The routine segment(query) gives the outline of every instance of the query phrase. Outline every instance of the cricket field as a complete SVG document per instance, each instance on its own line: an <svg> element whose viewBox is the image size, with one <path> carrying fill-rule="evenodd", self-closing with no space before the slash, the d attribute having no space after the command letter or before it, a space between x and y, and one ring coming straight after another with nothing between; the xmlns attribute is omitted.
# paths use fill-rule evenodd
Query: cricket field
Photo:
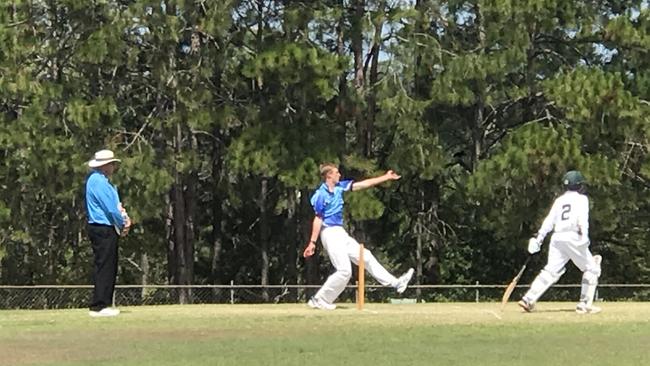
<svg viewBox="0 0 650 366"><path fill-rule="evenodd" d="M312 310L303 304L259 305L189 305L124 307L120 316L113 318L90 318L84 309L62 310L0 310L0 365L239 365L325 365L329 366L346 365L398 366L421 365L586 365L650 365L650 303L618 302L599 303L604 312L592 315L576 315L573 303L540 302L535 313L523 313L511 302L502 312L498 303L367 304L361 312L352 304L343 304L333 311Z"/></svg>

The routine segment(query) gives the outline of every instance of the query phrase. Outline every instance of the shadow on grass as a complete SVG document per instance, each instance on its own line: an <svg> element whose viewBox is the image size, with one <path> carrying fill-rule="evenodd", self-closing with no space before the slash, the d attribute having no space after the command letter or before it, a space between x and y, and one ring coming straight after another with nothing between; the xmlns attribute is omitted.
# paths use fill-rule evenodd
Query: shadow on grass
<svg viewBox="0 0 650 366"><path fill-rule="evenodd" d="M570 313L575 312L575 309L554 309L538 310L536 309L532 312L535 313Z"/></svg>

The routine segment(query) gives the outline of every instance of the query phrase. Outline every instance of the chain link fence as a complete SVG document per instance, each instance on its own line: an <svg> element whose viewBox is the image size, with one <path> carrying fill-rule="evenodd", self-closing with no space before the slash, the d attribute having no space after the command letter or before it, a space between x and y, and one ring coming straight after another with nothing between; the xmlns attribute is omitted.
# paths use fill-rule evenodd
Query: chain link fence
<svg viewBox="0 0 650 366"><path fill-rule="evenodd" d="M114 297L114 305L119 306L187 304L304 303L321 286L315 285L231 285L200 285L184 286L162 285L116 285ZM411 285L402 295L397 295L393 289L377 285L368 285L365 292L367 302L391 302L395 301L422 302L489 302L500 301L506 285L476 285ZM82 308L87 307L91 299L93 286L88 285L53 286L0 286L0 309L43 309ZM601 284L598 289L597 300L604 301L650 301L650 284ZM559 284L550 288L542 299L546 301L578 301L580 290L580 284ZM357 287L349 284L336 302L351 303L356 301ZM520 298L527 289L529 285L518 285L512 295L511 300Z"/></svg>

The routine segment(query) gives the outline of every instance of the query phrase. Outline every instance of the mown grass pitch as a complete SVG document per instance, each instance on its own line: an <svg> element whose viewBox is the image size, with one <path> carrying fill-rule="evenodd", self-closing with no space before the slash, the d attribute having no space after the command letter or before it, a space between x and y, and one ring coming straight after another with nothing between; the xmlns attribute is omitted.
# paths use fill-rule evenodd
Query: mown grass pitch
<svg viewBox="0 0 650 366"><path fill-rule="evenodd" d="M536 313L524 314L512 302L502 313L496 303L447 303L395 305L385 304L367 304L365 311L358 311L352 303L330 312L309 309L304 305L201 305L122 308L123 313L117 318L91 319L84 310L0 311L0 365L329 365L571 365L650 365L650 303L602 303L603 312L595 315L578 315L573 312L574 303L547 303L541 302Z"/></svg>

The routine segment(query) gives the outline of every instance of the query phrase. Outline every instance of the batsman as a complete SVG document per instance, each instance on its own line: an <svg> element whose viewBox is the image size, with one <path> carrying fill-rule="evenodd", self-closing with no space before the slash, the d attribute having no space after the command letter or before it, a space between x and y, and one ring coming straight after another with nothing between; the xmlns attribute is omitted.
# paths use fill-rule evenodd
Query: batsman
<svg viewBox="0 0 650 366"><path fill-rule="evenodd" d="M336 308L334 302L345 288L352 275L351 262L358 264L360 251L360 244L346 232L343 226L344 193L348 191L356 191L372 187L391 180L396 180L401 177L391 170L380 176L355 182L351 180L340 180L341 175L336 165L329 163L320 165L320 172L323 182L313 195L311 201L315 214L312 224L311 238L302 255L306 258L314 255L316 242L319 236L332 264L336 270L326 281L316 294L308 302L308 307L325 310L332 310ZM381 284L395 288L398 293L404 292L415 271L411 268L398 278L389 273L368 250L364 249L363 257L366 270Z"/></svg>
<svg viewBox="0 0 650 366"><path fill-rule="evenodd" d="M518 303L521 308L527 312L532 311L537 301L549 287L556 283L565 272L565 265L570 259L583 273L580 300L576 307L576 312L581 314L598 313L601 309L593 305L595 293L601 271L601 255L593 256L589 248L589 201L586 195L585 178L579 171L573 170L566 173L563 178L563 184L566 190L562 195L555 200L537 235L529 240L528 251L531 255L540 251L543 240L549 232L553 231L550 241L547 263L532 283L528 291Z"/></svg>

